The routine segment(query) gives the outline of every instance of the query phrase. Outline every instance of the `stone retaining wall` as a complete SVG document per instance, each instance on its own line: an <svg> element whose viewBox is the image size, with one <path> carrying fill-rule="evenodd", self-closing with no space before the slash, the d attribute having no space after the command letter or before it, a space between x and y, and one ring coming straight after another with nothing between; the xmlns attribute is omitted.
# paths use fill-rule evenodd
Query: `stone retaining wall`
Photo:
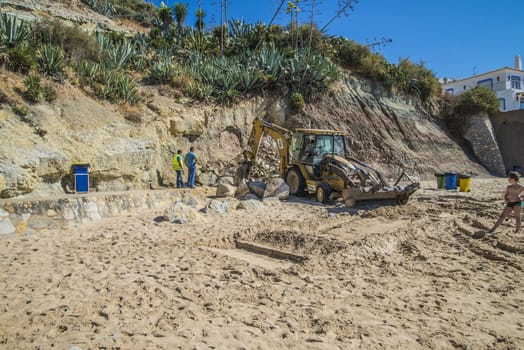
<svg viewBox="0 0 524 350"><path fill-rule="evenodd" d="M505 176L505 167L492 124L488 115L484 113L481 113L477 115L469 117L464 128L464 138L470 142L474 153L484 167L492 174L498 176Z"/></svg>
<svg viewBox="0 0 524 350"><path fill-rule="evenodd" d="M47 229L65 228L80 224L97 221L106 218L120 216L137 210L146 209L162 208L169 205L173 200L184 197L189 194L189 190L153 190L151 191L139 191L119 192L97 193L81 195L78 194L51 198L36 198L6 199L0 200L0 236L14 234L30 234Z"/></svg>

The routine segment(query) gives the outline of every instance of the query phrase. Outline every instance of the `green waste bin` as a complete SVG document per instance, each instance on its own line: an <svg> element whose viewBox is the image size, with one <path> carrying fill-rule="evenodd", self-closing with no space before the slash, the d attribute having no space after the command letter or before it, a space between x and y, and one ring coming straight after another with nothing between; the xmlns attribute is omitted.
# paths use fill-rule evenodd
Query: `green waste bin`
<svg viewBox="0 0 524 350"><path fill-rule="evenodd" d="M440 188L438 189L444 188L445 184L445 178L444 173L437 172L435 174L437 181L437 188Z"/></svg>

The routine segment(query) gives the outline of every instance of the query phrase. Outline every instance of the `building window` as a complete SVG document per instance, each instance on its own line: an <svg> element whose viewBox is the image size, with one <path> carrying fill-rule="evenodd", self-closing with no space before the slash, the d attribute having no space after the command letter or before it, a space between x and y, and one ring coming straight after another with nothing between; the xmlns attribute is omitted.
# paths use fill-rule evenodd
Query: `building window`
<svg viewBox="0 0 524 350"><path fill-rule="evenodd" d="M465 86L464 84L463 89L466 90L466 85Z"/></svg>
<svg viewBox="0 0 524 350"><path fill-rule="evenodd" d="M480 86L488 88L492 90L493 90L493 79L491 78L487 79L485 79L477 82L477 86Z"/></svg>
<svg viewBox="0 0 524 350"><path fill-rule="evenodd" d="M511 76L511 88L514 89L521 89L521 82L520 77L516 76Z"/></svg>

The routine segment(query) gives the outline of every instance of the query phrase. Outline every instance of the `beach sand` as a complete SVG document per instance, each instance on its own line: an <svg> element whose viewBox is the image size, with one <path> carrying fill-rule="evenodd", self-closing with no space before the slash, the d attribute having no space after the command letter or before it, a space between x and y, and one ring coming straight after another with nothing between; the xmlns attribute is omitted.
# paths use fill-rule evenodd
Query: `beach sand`
<svg viewBox="0 0 524 350"><path fill-rule="evenodd" d="M292 199L286 202L267 201L261 210L234 210L227 214L199 214L194 221L184 224L154 221L164 210L147 211L62 230L51 230L30 236L16 236L0 239L0 349L406 349L524 349L524 235L514 235L514 217L499 228L497 234L485 236L484 232L493 224L503 208L502 195L507 181L500 179L474 179L470 193L436 190L434 183L425 183L407 205L366 210L348 210L335 205L319 205L312 199ZM282 260L236 248L237 241L255 244L308 260ZM196 191L200 208L206 204L203 188Z"/></svg>

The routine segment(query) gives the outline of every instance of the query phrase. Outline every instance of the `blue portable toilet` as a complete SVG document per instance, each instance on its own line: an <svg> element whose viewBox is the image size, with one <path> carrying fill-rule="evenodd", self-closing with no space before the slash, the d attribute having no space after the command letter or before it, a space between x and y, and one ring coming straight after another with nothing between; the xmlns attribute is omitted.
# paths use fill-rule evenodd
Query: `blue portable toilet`
<svg viewBox="0 0 524 350"><path fill-rule="evenodd" d="M456 189L457 185L457 173L455 172L449 172L445 174L445 186L446 190L452 190Z"/></svg>
<svg viewBox="0 0 524 350"><path fill-rule="evenodd" d="M76 193L87 193L89 190L89 172L88 170L91 164L87 163L73 163L72 168L74 179L74 186Z"/></svg>

